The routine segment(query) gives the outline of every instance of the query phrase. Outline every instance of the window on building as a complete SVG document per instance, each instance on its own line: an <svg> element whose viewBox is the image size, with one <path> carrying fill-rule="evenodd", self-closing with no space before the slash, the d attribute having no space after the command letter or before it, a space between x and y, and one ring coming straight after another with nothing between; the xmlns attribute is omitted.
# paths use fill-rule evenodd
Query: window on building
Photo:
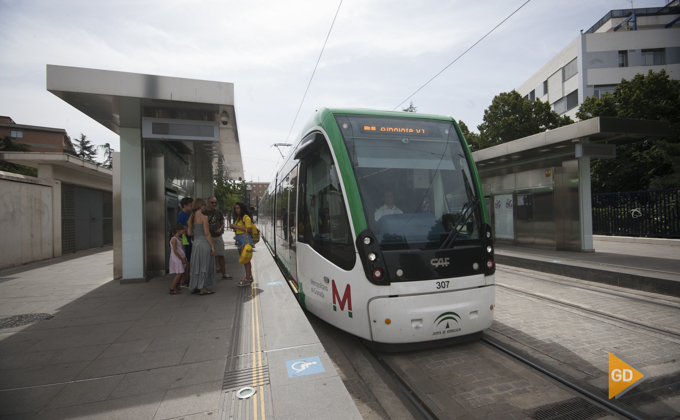
<svg viewBox="0 0 680 420"><path fill-rule="evenodd" d="M578 106L578 90L576 90L567 95L566 100L566 106L567 110L570 110Z"/></svg>
<svg viewBox="0 0 680 420"><path fill-rule="evenodd" d="M548 80L545 80L543 83L543 95L546 95L548 92Z"/></svg>
<svg viewBox="0 0 680 420"><path fill-rule="evenodd" d="M595 85L594 88L594 97L599 98L606 93L609 93L613 94L617 85L613 84L614 85Z"/></svg>
<svg viewBox="0 0 680 420"><path fill-rule="evenodd" d="M665 53L665 49L642 49L642 65L650 66L653 65L666 65Z"/></svg>
<svg viewBox="0 0 680 420"><path fill-rule="evenodd" d="M563 81L565 81L569 79L578 73L577 61L576 58L575 58L566 65L563 69Z"/></svg>
<svg viewBox="0 0 680 420"><path fill-rule="evenodd" d="M553 104L553 109L556 113L561 115L567 111L567 107L566 109L567 104L566 97L562 97L557 101Z"/></svg>
<svg viewBox="0 0 680 420"><path fill-rule="evenodd" d="M23 133L24 132L20 131L11 130L10 133L10 137L13 138L23 138Z"/></svg>
<svg viewBox="0 0 680 420"><path fill-rule="evenodd" d="M628 52L627 50L623 50L618 52L618 67L628 67Z"/></svg>

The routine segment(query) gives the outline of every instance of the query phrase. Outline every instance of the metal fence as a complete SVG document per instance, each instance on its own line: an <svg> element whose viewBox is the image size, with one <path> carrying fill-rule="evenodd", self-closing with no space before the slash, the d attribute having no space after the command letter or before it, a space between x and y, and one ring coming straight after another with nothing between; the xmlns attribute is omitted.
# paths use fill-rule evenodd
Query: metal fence
<svg viewBox="0 0 680 420"><path fill-rule="evenodd" d="M622 236L669 238L680 238L680 189L644 191L597 194L592 194L593 230L593 234Z"/></svg>

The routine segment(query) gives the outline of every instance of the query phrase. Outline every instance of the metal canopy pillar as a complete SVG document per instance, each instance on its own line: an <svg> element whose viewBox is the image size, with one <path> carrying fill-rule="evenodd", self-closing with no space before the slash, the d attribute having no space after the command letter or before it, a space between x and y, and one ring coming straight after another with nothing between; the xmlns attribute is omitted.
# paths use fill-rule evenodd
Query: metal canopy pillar
<svg viewBox="0 0 680 420"><path fill-rule="evenodd" d="M146 278L145 255L144 191L144 152L141 129L141 103L139 99L129 98L121 98L120 131L120 173L121 203L120 212L121 218L122 282L133 282L142 281Z"/></svg>

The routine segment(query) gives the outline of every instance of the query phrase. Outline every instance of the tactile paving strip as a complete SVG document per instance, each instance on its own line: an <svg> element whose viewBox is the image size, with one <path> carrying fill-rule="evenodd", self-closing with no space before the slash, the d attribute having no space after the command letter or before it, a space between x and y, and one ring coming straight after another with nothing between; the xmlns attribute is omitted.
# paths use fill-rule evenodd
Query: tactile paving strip
<svg viewBox="0 0 680 420"><path fill-rule="evenodd" d="M258 294L262 291L257 288L257 283L253 283L250 287L240 287L238 294L228 360L222 386L223 391L220 403L219 419L244 420L273 418L268 361L263 348L264 329L261 322L262 318ZM245 399L238 398L238 391L246 387L251 387L256 390L255 394Z"/></svg>
<svg viewBox="0 0 680 420"><path fill-rule="evenodd" d="M248 386L253 386L256 382L263 385L269 385L269 371L268 366L258 366L249 368L225 372L222 389L225 390L229 390L233 389L236 390Z"/></svg>

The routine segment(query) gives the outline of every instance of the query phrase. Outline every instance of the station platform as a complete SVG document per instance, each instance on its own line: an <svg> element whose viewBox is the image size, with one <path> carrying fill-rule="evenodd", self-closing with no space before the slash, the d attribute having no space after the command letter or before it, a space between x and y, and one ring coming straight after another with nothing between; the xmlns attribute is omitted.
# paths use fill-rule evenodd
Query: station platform
<svg viewBox="0 0 680 420"><path fill-rule="evenodd" d="M505 244L501 242L496 243L495 258L497 264L512 266L612 285L673 296L680 297L680 240L599 236L595 235L594 240L595 252L584 253L541 249Z"/></svg>
<svg viewBox="0 0 680 420"><path fill-rule="evenodd" d="M111 247L0 271L0 418L11 419L176 419L360 419L361 415L311 326L264 246L260 244L253 258L255 283L248 287L236 287L238 279L245 277L235 247L226 245L227 272L235 279L218 281L213 295L199 296L185 289L181 295L168 295L173 275L151 279L146 283L124 284L112 279L113 253ZM242 400L238 394L249 386L256 392Z"/></svg>

